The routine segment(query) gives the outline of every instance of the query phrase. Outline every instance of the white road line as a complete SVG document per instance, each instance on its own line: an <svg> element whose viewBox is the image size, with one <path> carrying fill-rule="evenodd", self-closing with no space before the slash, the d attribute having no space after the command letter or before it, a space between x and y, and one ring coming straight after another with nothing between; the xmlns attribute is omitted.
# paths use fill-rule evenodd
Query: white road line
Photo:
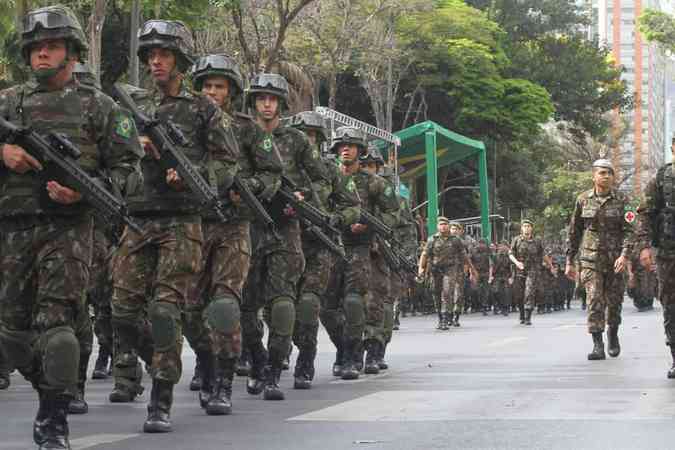
<svg viewBox="0 0 675 450"><path fill-rule="evenodd" d="M71 445L73 450L79 450L91 448L100 445L113 443L129 439L140 436L140 433L134 434L100 434L88 436L71 440Z"/></svg>
<svg viewBox="0 0 675 450"><path fill-rule="evenodd" d="M529 338L522 336L515 336L517 337L513 337L497 340L499 341L494 341L488 344L487 343L487 347L493 348L498 347L500 347L527 340Z"/></svg>

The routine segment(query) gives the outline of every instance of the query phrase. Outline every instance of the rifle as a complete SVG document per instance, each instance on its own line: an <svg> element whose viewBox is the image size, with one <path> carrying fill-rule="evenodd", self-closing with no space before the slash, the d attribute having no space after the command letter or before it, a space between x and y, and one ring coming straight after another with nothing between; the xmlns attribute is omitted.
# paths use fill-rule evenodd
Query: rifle
<svg viewBox="0 0 675 450"><path fill-rule="evenodd" d="M234 190L236 190L245 202L253 211L257 220L264 224L277 240L281 240L281 238L278 234L276 228L276 224L267 211L250 189L248 185L238 176L235 176L233 182Z"/></svg>
<svg viewBox="0 0 675 450"><path fill-rule="evenodd" d="M376 239L378 244L378 247L381 251L387 265L402 276L408 274L412 274L413 276L417 276L417 266L411 262L393 247L392 243L387 241L381 235L376 235Z"/></svg>
<svg viewBox="0 0 675 450"><path fill-rule="evenodd" d="M163 123L156 119L151 119L141 111L127 92L116 83L113 87L113 93L124 107L130 111L140 132L147 135L160 154L160 164L167 168L173 168L196 196L202 205L214 211L221 221L226 222L227 220L222 203L217 193L202 176L187 157L176 146L184 146L188 144L187 140L180 130L171 122Z"/></svg>
<svg viewBox="0 0 675 450"><path fill-rule="evenodd" d="M282 178L282 184L278 191L278 195L295 210L299 217L307 220L313 225L340 237L341 231L330 224L330 216L319 209L307 201L299 201L293 193L300 190L295 185L285 174Z"/></svg>
<svg viewBox="0 0 675 450"><path fill-rule="evenodd" d="M17 126L0 117L0 141L21 146L43 163L52 165L67 177L69 187L78 192L102 215L105 220L122 222L138 234L142 232L141 227L133 221L129 214L125 203L100 185L98 181L82 169L76 161L81 155L81 151L62 134L51 132L43 136L28 128Z"/></svg>
<svg viewBox="0 0 675 450"><path fill-rule="evenodd" d="M326 246L329 251L339 257L345 262L349 262L342 244L333 241L318 227L308 222L310 221L305 221L304 223L306 227L305 230L310 233L325 246Z"/></svg>
<svg viewBox="0 0 675 450"><path fill-rule="evenodd" d="M371 227L376 234L383 237L387 240L393 239L394 235L393 229L387 225L378 218L366 210L362 208L361 211L360 222Z"/></svg>

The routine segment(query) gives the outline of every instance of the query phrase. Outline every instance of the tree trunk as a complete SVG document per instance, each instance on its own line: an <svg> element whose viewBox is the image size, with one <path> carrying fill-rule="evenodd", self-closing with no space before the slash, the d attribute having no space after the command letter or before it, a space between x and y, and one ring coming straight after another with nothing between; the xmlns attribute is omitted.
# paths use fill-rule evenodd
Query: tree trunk
<svg viewBox="0 0 675 450"><path fill-rule="evenodd" d="M336 109L337 84L337 73L332 71L328 77L329 96L328 103L328 108L332 109Z"/></svg>
<svg viewBox="0 0 675 450"><path fill-rule="evenodd" d="M129 83L135 86L140 86L139 73L139 60L137 55L138 41L138 36L137 31L140 26L140 0L133 0L132 4L130 26L130 42L129 65Z"/></svg>
<svg viewBox="0 0 675 450"><path fill-rule="evenodd" d="M101 49L101 38L103 25L105 20L107 0L96 0L88 23L89 47L89 63L96 79L100 81Z"/></svg>

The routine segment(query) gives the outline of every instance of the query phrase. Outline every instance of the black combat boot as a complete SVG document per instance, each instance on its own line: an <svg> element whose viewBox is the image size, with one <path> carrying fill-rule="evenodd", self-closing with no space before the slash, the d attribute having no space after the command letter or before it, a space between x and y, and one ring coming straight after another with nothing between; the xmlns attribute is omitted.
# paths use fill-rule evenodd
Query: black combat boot
<svg viewBox="0 0 675 450"><path fill-rule="evenodd" d="M170 412L173 400L173 383L163 380L153 379L150 402L147 407L148 415L146 420L143 425L143 431L146 433L164 433L172 431L172 425L170 419Z"/></svg>
<svg viewBox="0 0 675 450"><path fill-rule="evenodd" d="M363 341L358 341L357 345L355 346L356 350L354 356L354 367L360 372L364 369L364 365L365 346Z"/></svg>
<svg viewBox="0 0 675 450"><path fill-rule="evenodd" d="M265 386L265 382L264 369L268 359L267 352L261 343L257 342L254 348L250 348L251 360L251 369L248 376L247 383L247 392L252 395L259 395L263 390Z"/></svg>
<svg viewBox="0 0 675 450"><path fill-rule="evenodd" d="M117 377L115 380L115 384L113 390L109 395L110 402L115 403L125 403L134 401L135 398L143 393L144 389L141 384L143 372L142 364L136 360L135 374L134 378L128 379L130 378Z"/></svg>
<svg viewBox="0 0 675 450"><path fill-rule="evenodd" d="M588 360L602 360L606 359L605 355L603 338L602 336L603 332L593 332L592 337L594 346L592 352L588 354Z"/></svg>
<svg viewBox="0 0 675 450"><path fill-rule="evenodd" d="M675 346L671 345L670 347L671 355L673 362L671 368L668 372L667 374L667 378L671 379L675 379Z"/></svg>
<svg viewBox="0 0 675 450"><path fill-rule="evenodd" d="M92 375L92 379L108 379L108 370L109 362L111 355L110 349L106 346L99 345L99 351L98 355Z"/></svg>
<svg viewBox="0 0 675 450"><path fill-rule="evenodd" d="M236 368L236 372L235 372L237 376L248 376L251 368L251 355L249 350L247 346L243 346L241 354L237 362Z"/></svg>
<svg viewBox="0 0 675 450"><path fill-rule="evenodd" d="M532 313L533 312L532 309L528 309L526 310L525 311L525 319L524 323L527 327L528 326L532 325L531 319Z"/></svg>
<svg viewBox="0 0 675 450"><path fill-rule="evenodd" d="M316 350L310 350L306 349L304 350L300 350L296 363L294 374L294 389L298 389L302 390L311 389L311 385L314 375L315 370L314 367L314 362Z"/></svg>
<svg viewBox="0 0 675 450"><path fill-rule="evenodd" d="M225 360L219 359L215 361L214 380L212 384L212 388L211 395L205 407L207 415L227 415L231 414L232 406L231 400L232 390L232 383L234 376L235 359Z"/></svg>
<svg viewBox="0 0 675 450"><path fill-rule="evenodd" d="M343 362L341 374L341 378L344 380L354 380L359 378L359 371L355 365L355 358L357 354L357 347L360 343L360 341L354 340L349 340L345 339L343 346L344 351L343 356Z"/></svg>
<svg viewBox="0 0 675 450"><path fill-rule="evenodd" d="M199 354L197 354L195 367L193 376L189 384L189 391L198 391L201 389L202 381L202 366L203 362L201 359Z"/></svg>
<svg viewBox="0 0 675 450"><path fill-rule="evenodd" d="M511 310L510 306L506 305L502 307L502 311L501 312L503 316L508 316L509 314L510 308Z"/></svg>
<svg viewBox="0 0 675 450"><path fill-rule="evenodd" d="M44 391L40 406L34 427L34 439L40 450L55 449L63 449L70 450L69 435L69 428L67 420L67 411L71 398L70 396L63 393L58 393L55 391ZM38 417L41 417L41 419L38 426Z"/></svg>
<svg viewBox="0 0 675 450"><path fill-rule="evenodd" d="M621 350L618 335L618 325L616 326L609 326L607 332L608 346L607 351L610 357L615 357L619 356Z"/></svg>
<svg viewBox="0 0 675 450"><path fill-rule="evenodd" d="M339 377L341 376L343 360L343 328L339 327L334 331L329 333L329 337L331 341L334 345L336 349L336 355L335 360L332 367L332 375L335 377Z"/></svg>
<svg viewBox="0 0 675 450"><path fill-rule="evenodd" d="M214 377L214 373L215 369L214 364L214 358L210 351L201 351L197 353L197 360L199 361L200 379L200 387L198 397L201 408L205 408L211 396L212 390L212 381Z"/></svg>
<svg viewBox="0 0 675 450"><path fill-rule="evenodd" d="M283 358L282 361L277 361L276 364L270 365L265 367L265 384L263 394L263 399L275 401L284 400L285 396L279 385L280 375L281 377Z"/></svg>
<svg viewBox="0 0 675 450"><path fill-rule="evenodd" d="M460 323L459 320L460 314L459 312L455 312L454 315L454 319L452 325L455 327L460 327Z"/></svg>
<svg viewBox="0 0 675 450"><path fill-rule="evenodd" d="M381 344L376 339L371 339L366 341L366 345L367 350L365 366L364 371L367 374L379 374L379 367L377 363L377 359L379 355L379 348Z"/></svg>
<svg viewBox="0 0 675 450"><path fill-rule="evenodd" d="M380 345L378 358L377 358L376 362L380 370L387 370L388 368L388 364L387 364L385 359L386 349L388 344L384 344L386 345Z"/></svg>
<svg viewBox="0 0 675 450"><path fill-rule="evenodd" d="M10 384L10 377L8 371L3 371L5 372L0 372L0 390L5 390L9 388Z"/></svg>
<svg viewBox="0 0 675 450"><path fill-rule="evenodd" d="M520 324L525 324L525 311L524 306L520 305L518 307L519 312L519 316Z"/></svg>
<svg viewBox="0 0 675 450"><path fill-rule="evenodd" d="M447 326L446 328L444 328L445 324L444 315L443 313L439 311L438 314L438 323L436 329L439 330L447 330Z"/></svg>
<svg viewBox="0 0 675 450"><path fill-rule="evenodd" d="M81 354L78 369L78 381L77 390L74 396L71 400L68 407L68 413L73 414L86 414L88 411L88 405L85 399L85 387L87 376L89 354Z"/></svg>

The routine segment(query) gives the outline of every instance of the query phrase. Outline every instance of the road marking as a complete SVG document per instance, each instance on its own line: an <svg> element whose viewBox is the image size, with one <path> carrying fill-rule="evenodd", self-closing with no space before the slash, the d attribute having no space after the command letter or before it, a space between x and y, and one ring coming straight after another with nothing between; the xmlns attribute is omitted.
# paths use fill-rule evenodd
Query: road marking
<svg viewBox="0 0 675 450"><path fill-rule="evenodd" d="M494 341L488 344L487 343L487 347L493 348L498 347L500 347L527 340L528 338L524 336L516 336L518 337L513 337L497 340L499 341Z"/></svg>
<svg viewBox="0 0 675 450"><path fill-rule="evenodd" d="M88 436L71 440L71 445L73 450L79 450L86 449L100 445L113 443L121 441L140 436L140 433L134 434L100 434Z"/></svg>

